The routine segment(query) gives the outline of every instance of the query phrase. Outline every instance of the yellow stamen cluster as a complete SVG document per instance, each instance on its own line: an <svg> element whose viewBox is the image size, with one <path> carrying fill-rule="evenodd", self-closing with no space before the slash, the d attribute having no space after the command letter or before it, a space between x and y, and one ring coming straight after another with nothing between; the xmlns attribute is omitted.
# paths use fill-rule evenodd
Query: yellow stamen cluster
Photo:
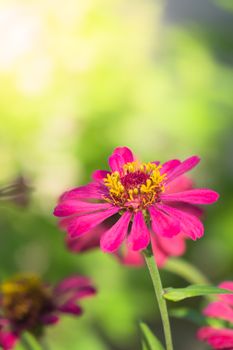
<svg viewBox="0 0 233 350"><path fill-rule="evenodd" d="M2 295L2 305L3 311L5 316L16 321L19 321L32 316L34 317L38 314L45 304L47 304L51 297L50 292L42 283L42 282L37 276L31 275L19 275L3 283L0 287L0 292Z"/></svg>
<svg viewBox="0 0 233 350"><path fill-rule="evenodd" d="M109 192L109 196L106 200L113 203L118 206L136 209L142 209L155 202L158 197L159 193L164 192L164 187L163 182L166 176L166 174L161 175L160 171L161 167L153 163L144 163L140 164L137 162L132 162L124 165L121 173L117 172L117 171L107 175L107 176L104 180L104 185L108 188Z"/></svg>
<svg viewBox="0 0 233 350"><path fill-rule="evenodd" d="M33 275L29 275L25 276L18 275L13 278L2 283L1 287L0 285L0 290L3 294L4 295L9 295L13 293L24 293L28 291L30 289L40 286L41 282L39 278L38 277Z"/></svg>
<svg viewBox="0 0 233 350"><path fill-rule="evenodd" d="M114 172L111 174L107 174L107 176L104 180L105 185L109 188L109 190L110 194L117 197L121 195L125 190L124 186L122 185L120 180L120 176L119 172Z"/></svg>

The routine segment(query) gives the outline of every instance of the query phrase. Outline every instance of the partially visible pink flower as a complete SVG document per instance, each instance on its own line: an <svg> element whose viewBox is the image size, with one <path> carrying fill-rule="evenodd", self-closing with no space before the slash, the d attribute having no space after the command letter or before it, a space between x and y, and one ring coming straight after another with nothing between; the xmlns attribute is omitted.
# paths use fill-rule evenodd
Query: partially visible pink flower
<svg viewBox="0 0 233 350"><path fill-rule="evenodd" d="M199 330L197 335L199 339L208 343L213 349L224 350L233 350L233 296L233 292L232 294L219 296L218 300L209 304L203 311L203 314L208 317L220 320L221 325L222 323L222 328L213 327L211 326L203 327ZM224 289L233 290L233 281L228 281L220 284L219 287Z"/></svg>
<svg viewBox="0 0 233 350"><path fill-rule="evenodd" d="M15 332L10 329L10 325L8 321L9 320L7 320L0 318L0 347L4 350L9 350L13 349L16 344L16 343L18 340L18 336Z"/></svg>
<svg viewBox="0 0 233 350"><path fill-rule="evenodd" d="M216 192L208 189L187 189L181 192L175 184L172 193L169 189L173 182L196 166L200 160L197 156L191 157L182 162L178 160L171 160L161 165L156 161L141 164L127 147L117 147L109 159L110 171L102 170L96 170L93 174L93 181L87 185L72 189L64 193L60 198L59 202L54 211L54 215L68 219L67 231L71 238L79 237L89 232L107 219L118 213L120 214L119 220L101 235L100 242L101 249L105 252L111 253L117 251L125 240L129 248L135 251L140 251L146 248L151 240L150 230L159 236L170 238L175 236L182 232L185 236L195 240L203 236L204 230L203 225L196 215L189 211L194 205L215 203L219 196Z"/></svg>
<svg viewBox="0 0 233 350"><path fill-rule="evenodd" d="M208 327L204 327L199 330L198 335L199 339L206 342L214 349L229 350L233 350L233 329L219 328Z"/></svg>
<svg viewBox="0 0 233 350"><path fill-rule="evenodd" d="M13 349L22 332L27 331L31 332L37 336L38 331L42 331L44 326L54 324L58 322L60 317L63 313L78 316L82 314L82 309L79 303L81 299L95 295L96 291L89 278L81 276L73 276L65 279L56 285L54 287L41 281L37 276L31 275L19 275L5 282L0 285L0 345L4 350Z"/></svg>

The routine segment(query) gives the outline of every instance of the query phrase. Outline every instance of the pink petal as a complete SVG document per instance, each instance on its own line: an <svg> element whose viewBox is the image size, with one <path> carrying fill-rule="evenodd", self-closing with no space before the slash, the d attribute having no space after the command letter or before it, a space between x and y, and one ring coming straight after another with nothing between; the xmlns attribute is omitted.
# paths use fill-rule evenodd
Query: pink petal
<svg viewBox="0 0 233 350"><path fill-rule="evenodd" d="M110 174L110 172L105 170L97 170L92 173L92 177L94 181L98 181L102 182L105 177L106 179L107 174Z"/></svg>
<svg viewBox="0 0 233 350"><path fill-rule="evenodd" d="M129 223L131 218L131 213L127 211L121 217L109 230L105 232L101 238L100 243L101 248L104 252L108 252L111 253L118 249L125 238L127 234L128 228Z"/></svg>
<svg viewBox="0 0 233 350"><path fill-rule="evenodd" d="M156 235L156 237L152 236L151 237L152 248L154 257L156 261L158 267L161 268L163 267L166 262L168 258L168 257L164 252L158 245L156 239L156 238L160 236ZM169 239L171 239L170 237Z"/></svg>
<svg viewBox="0 0 233 350"><path fill-rule="evenodd" d="M137 251L132 251L134 250L127 248L129 247L124 247L126 248L122 251L124 252L116 252L115 255L117 257L121 264L128 266L140 267L144 265L144 260L141 254Z"/></svg>
<svg viewBox="0 0 233 350"><path fill-rule="evenodd" d="M170 215L171 215L178 220L179 220L181 229L182 232L189 237L194 240L203 236L204 232L204 228L203 225L199 219L195 216L187 213L181 210L176 209L170 206L163 204L157 204L158 207Z"/></svg>
<svg viewBox="0 0 233 350"><path fill-rule="evenodd" d="M16 343L18 340L18 336L12 332L4 332L0 331L0 345L3 349L4 350L11 350L15 347Z"/></svg>
<svg viewBox="0 0 233 350"><path fill-rule="evenodd" d="M119 211L119 207L113 207L107 210L95 213L83 215L83 216L73 218L69 223L68 228L68 232L70 236L74 238L82 235L86 233L98 225L106 219L111 216L115 214Z"/></svg>
<svg viewBox="0 0 233 350"><path fill-rule="evenodd" d="M112 154L109 158L109 165L112 171L113 172L117 172L121 173L123 168L124 163L125 164L124 160L122 156L118 154Z"/></svg>
<svg viewBox="0 0 233 350"><path fill-rule="evenodd" d="M78 253L87 251L100 246L100 238L102 234L106 231L106 229L105 225L98 225L100 226L96 227L87 234L74 239L75 238L66 237L66 243L69 250L73 252L77 252Z"/></svg>
<svg viewBox="0 0 233 350"><path fill-rule="evenodd" d="M83 290L80 290L76 292L75 291L71 291L67 292L67 294L60 295L56 300L56 305L59 310L65 305L69 304L69 305L73 304L78 305L75 303L81 299L91 297L95 295L96 293L96 289L93 287L85 287L87 288L83 288Z"/></svg>
<svg viewBox="0 0 233 350"><path fill-rule="evenodd" d="M157 265L159 269L162 269L166 263L168 259L168 256L165 255L160 251L153 250L154 254L154 257Z"/></svg>
<svg viewBox="0 0 233 350"><path fill-rule="evenodd" d="M199 163L200 159L200 158L196 156L192 156L181 163L177 166L171 171L168 174L166 179L166 183L168 183L172 181L179 176L180 176L189 171L193 168Z"/></svg>
<svg viewBox="0 0 233 350"><path fill-rule="evenodd" d="M130 235L129 234L127 242L129 247L129 248L135 251L141 250L145 249L148 245L150 241L150 233L145 223L143 215L141 211L138 211L134 216L133 222Z"/></svg>
<svg viewBox="0 0 233 350"><path fill-rule="evenodd" d="M152 228L155 233L162 236L167 237L171 237L177 235L180 231L180 226L179 222L175 217L168 214L158 209L154 206L152 206L148 209L151 217L152 223Z"/></svg>
<svg viewBox="0 0 233 350"><path fill-rule="evenodd" d="M207 189L191 189L193 190L188 190L183 192L179 192L170 194L163 194L159 197L164 201L172 201L185 202L193 204L210 204L215 202L218 200L219 196L217 192Z"/></svg>
<svg viewBox="0 0 233 350"><path fill-rule="evenodd" d="M191 189L193 186L193 182L191 179L184 175L182 175L167 184L164 193L167 194L179 192L182 192Z"/></svg>
<svg viewBox="0 0 233 350"><path fill-rule="evenodd" d="M61 282L55 287L54 292L54 296L56 304L59 309L61 309L68 304L69 306L74 304L78 301L77 300L85 298L90 297L96 294L96 289L93 287L90 279L86 277L80 276L73 276L67 278Z"/></svg>
<svg viewBox="0 0 233 350"><path fill-rule="evenodd" d="M213 302L208 305L204 310L203 313L205 316L214 317L228 321L232 323L233 323L233 310L230 306L223 302L219 301L215 302Z"/></svg>
<svg viewBox="0 0 233 350"><path fill-rule="evenodd" d="M186 249L186 247L185 238L180 234L171 238L168 238L160 236L156 236L157 246L158 244L159 249L163 251L168 257L171 256L180 256L184 254Z"/></svg>
<svg viewBox="0 0 233 350"><path fill-rule="evenodd" d="M205 341L215 349L222 350L233 350L233 330L231 329L227 329L223 328L219 329L210 327L203 327L198 331L197 336L199 340Z"/></svg>
<svg viewBox="0 0 233 350"><path fill-rule="evenodd" d="M58 227L62 230L66 231L70 223L73 219L73 217L67 217L60 219L58 222Z"/></svg>
<svg viewBox="0 0 233 350"><path fill-rule="evenodd" d="M79 276L73 275L75 276L71 276L64 279L60 282L57 285L54 290L56 295L62 293L72 290L76 290L81 289L85 287L88 287L92 285L90 278L83 276Z"/></svg>
<svg viewBox="0 0 233 350"><path fill-rule="evenodd" d="M73 303L68 302L65 304L60 307L59 306L59 311L61 311L61 312L70 314L75 315L81 315L82 313L82 308L80 306Z"/></svg>
<svg viewBox="0 0 233 350"><path fill-rule="evenodd" d="M199 217L197 218L201 218L203 214L203 209L198 207L191 204L179 202L169 202L166 204L170 206L168 207L174 207L172 208L178 209L187 213Z"/></svg>
<svg viewBox="0 0 233 350"><path fill-rule="evenodd" d="M164 237L157 235L151 236L152 249L153 249L154 256L156 260L158 267L161 268L165 265L166 261L172 256L179 256L183 255L186 249L185 239L181 233L179 233L179 234L175 236L170 238Z"/></svg>
<svg viewBox="0 0 233 350"><path fill-rule="evenodd" d="M76 292L74 292L72 296L69 297L69 301L76 302L76 301L84 298L88 298L92 296L96 295L96 289L94 287L90 286L91 287L85 287Z"/></svg>
<svg viewBox="0 0 233 350"><path fill-rule="evenodd" d="M118 154L123 157L124 163L126 163L132 162L136 159L135 158L132 152L129 148L125 147L118 147L114 149L113 154Z"/></svg>
<svg viewBox="0 0 233 350"><path fill-rule="evenodd" d="M228 294L223 295L219 295L219 298L230 305L233 306L233 294L232 292L232 296L231 294L227 295ZM231 290L233 292L233 282L231 281L224 281L226 282L222 282L219 286L219 287L224 289Z"/></svg>
<svg viewBox="0 0 233 350"><path fill-rule="evenodd" d="M166 204L173 208L178 209L185 212L185 213L193 215L199 217L197 218L201 218L204 212L205 211L201 208L197 207L194 205L186 203L173 203L170 202Z"/></svg>
<svg viewBox="0 0 233 350"><path fill-rule="evenodd" d="M62 217L69 216L74 214L78 214L102 210L108 209L112 207L112 205L108 203L95 203L85 202L74 200L65 200L60 203L55 207L54 212L53 214L58 217Z"/></svg>
<svg viewBox="0 0 233 350"><path fill-rule="evenodd" d="M162 173L160 174L166 174L164 173L168 174L172 171L179 165L181 164L180 160L174 159L175 160L170 160L164 163L163 164L160 172Z"/></svg>
<svg viewBox="0 0 233 350"><path fill-rule="evenodd" d="M73 199L103 199L103 196L107 194L107 191L104 186L99 185L101 184L95 183L89 183L89 184L72 189L66 192L60 197L59 201L61 201Z"/></svg>
<svg viewBox="0 0 233 350"><path fill-rule="evenodd" d="M117 147L109 158L109 165L111 169L113 172L118 171L119 173L122 172L123 167L126 163L134 161L134 157L132 152L129 148L125 147Z"/></svg>
<svg viewBox="0 0 233 350"><path fill-rule="evenodd" d="M43 315L41 318L41 320L42 324L47 325L55 324L58 323L59 319L59 317L57 315L53 314L46 314L48 315Z"/></svg>

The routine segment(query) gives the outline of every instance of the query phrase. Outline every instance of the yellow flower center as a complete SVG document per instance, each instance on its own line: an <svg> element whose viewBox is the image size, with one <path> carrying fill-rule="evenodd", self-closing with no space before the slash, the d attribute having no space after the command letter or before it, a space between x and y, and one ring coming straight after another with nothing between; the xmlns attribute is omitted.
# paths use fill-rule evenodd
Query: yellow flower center
<svg viewBox="0 0 233 350"><path fill-rule="evenodd" d="M27 326L28 328L32 328L38 325L40 317L46 310L50 311L52 307L52 297L50 289L44 285L40 279L36 276L32 275L19 275L1 284L0 288L0 292L2 301L2 308L4 317L5 317L19 325L20 324Z"/></svg>
<svg viewBox="0 0 233 350"><path fill-rule="evenodd" d="M104 181L105 186L109 189L109 196L104 198L108 201L123 208L128 208L136 210L139 209L143 209L157 201L160 193L164 191L164 186L163 184L166 174L161 175L160 171L161 167L153 163L144 163L132 162L124 165L122 172L115 172L108 174Z"/></svg>

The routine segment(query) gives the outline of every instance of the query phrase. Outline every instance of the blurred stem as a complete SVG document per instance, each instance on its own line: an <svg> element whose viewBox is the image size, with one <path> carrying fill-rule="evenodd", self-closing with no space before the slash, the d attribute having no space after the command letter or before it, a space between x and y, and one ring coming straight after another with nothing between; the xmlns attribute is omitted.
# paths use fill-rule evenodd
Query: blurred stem
<svg viewBox="0 0 233 350"><path fill-rule="evenodd" d="M143 252L144 257L151 277L158 304L162 321L166 345L166 350L173 350L172 338L171 333L169 318L165 299L163 297L163 289L162 285L158 268L154 258L151 245L149 245Z"/></svg>
<svg viewBox="0 0 233 350"><path fill-rule="evenodd" d="M162 268L168 271L174 273L180 276L192 284L200 284L209 285L211 284L207 277L204 275L196 267L189 263L184 260L180 259L173 258L169 258L164 267Z"/></svg>
<svg viewBox="0 0 233 350"><path fill-rule="evenodd" d="M24 349L27 350L34 350L33 347L31 347L30 343L29 343L24 335L21 337L21 342L23 346Z"/></svg>
<svg viewBox="0 0 233 350"><path fill-rule="evenodd" d="M25 350L41 350L41 347L34 336L33 335L28 333L29 332L24 332L21 336L21 343L23 346Z"/></svg>

